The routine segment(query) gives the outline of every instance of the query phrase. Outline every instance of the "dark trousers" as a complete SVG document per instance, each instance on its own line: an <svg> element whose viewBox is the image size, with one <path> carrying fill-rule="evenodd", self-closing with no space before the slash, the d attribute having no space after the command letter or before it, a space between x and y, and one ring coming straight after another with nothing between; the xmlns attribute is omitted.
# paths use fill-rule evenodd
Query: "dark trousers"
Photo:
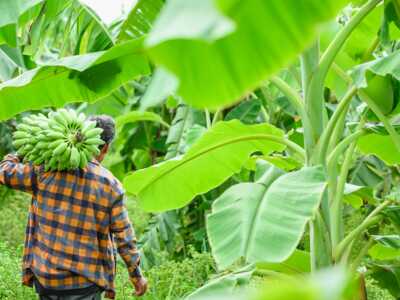
<svg viewBox="0 0 400 300"><path fill-rule="evenodd" d="M63 296L57 295L54 296L50 295L39 295L39 299L42 300L101 300L102 298L102 292L100 291L96 291L98 292L92 292L85 295L67 295Z"/></svg>
<svg viewBox="0 0 400 300"><path fill-rule="evenodd" d="M65 291L57 290L58 291L45 289L38 280L34 279L34 283L35 289L39 296L39 300L101 300L102 296L103 290L95 285L85 288L77 290L63 290Z"/></svg>

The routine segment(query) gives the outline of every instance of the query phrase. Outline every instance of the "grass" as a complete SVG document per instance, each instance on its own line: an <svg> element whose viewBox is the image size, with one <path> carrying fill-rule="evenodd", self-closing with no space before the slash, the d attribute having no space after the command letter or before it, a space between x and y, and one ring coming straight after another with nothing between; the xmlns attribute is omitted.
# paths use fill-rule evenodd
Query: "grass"
<svg viewBox="0 0 400 300"><path fill-rule="evenodd" d="M22 193L11 192L0 188L0 300L25 300L38 299L33 290L20 284L20 269L25 229L30 201L30 197ZM208 253L198 253L191 251L189 255L181 261L172 261L164 258L161 264L144 272L149 281L149 293L140 299L147 300L165 300L180 299L204 284L215 271L212 256ZM116 288L117 294L116 300L125 300L132 299L134 290L129 280L127 271L123 262L119 260L117 266ZM150 217L138 208L136 202L131 199L126 202L129 213L138 236L145 228Z"/></svg>

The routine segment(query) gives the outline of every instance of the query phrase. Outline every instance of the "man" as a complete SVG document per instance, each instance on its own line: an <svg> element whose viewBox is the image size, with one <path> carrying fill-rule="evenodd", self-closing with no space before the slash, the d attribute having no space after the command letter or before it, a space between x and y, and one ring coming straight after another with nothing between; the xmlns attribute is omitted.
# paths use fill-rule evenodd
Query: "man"
<svg viewBox="0 0 400 300"><path fill-rule="evenodd" d="M135 288L137 297L143 295L147 289L147 282L141 274L139 266L139 256L133 230L124 205L124 193L120 182L107 170L100 165L115 135L115 123L110 117L104 116L91 117L103 131L101 138L106 143L101 148L101 154L83 170L45 172L43 166L35 166L30 163L21 163L16 155L8 155L0 164L0 184L18 190L30 193L32 197L26 234L23 262L23 285L34 286L41 300L99 300L104 290L107 298L115 299L114 281L116 268L114 243L127 266L131 280Z"/></svg>

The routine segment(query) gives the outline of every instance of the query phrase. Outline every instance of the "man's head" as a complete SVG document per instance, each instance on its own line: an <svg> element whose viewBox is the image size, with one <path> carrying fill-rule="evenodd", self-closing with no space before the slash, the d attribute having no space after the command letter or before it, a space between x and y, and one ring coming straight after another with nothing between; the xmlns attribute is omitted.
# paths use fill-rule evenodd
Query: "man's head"
<svg viewBox="0 0 400 300"><path fill-rule="evenodd" d="M109 116L105 115L100 115L96 116L93 116L88 119L92 121L96 122L96 127L99 128L103 129L103 131L101 135L101 139L106 143L103 145L99 147L101 151L97 159L100 163L103 160L109 149L109 147L113 140L115 136L115 123L114 119Z"/></svg>

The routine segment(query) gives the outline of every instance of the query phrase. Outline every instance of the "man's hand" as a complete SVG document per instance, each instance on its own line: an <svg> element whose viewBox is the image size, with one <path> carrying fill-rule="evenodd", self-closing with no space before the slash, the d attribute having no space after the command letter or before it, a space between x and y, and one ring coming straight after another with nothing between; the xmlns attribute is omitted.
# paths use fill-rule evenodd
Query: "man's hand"
<svg viewBox="0 0 400 300"><path fill-rule="evenodd" d="M135 292L136 290L135 295L141 297L139 296L143 296L146 292L148 288L148 284L146 279L143 277L142 277L140 278L134 282Z"/></svg>

